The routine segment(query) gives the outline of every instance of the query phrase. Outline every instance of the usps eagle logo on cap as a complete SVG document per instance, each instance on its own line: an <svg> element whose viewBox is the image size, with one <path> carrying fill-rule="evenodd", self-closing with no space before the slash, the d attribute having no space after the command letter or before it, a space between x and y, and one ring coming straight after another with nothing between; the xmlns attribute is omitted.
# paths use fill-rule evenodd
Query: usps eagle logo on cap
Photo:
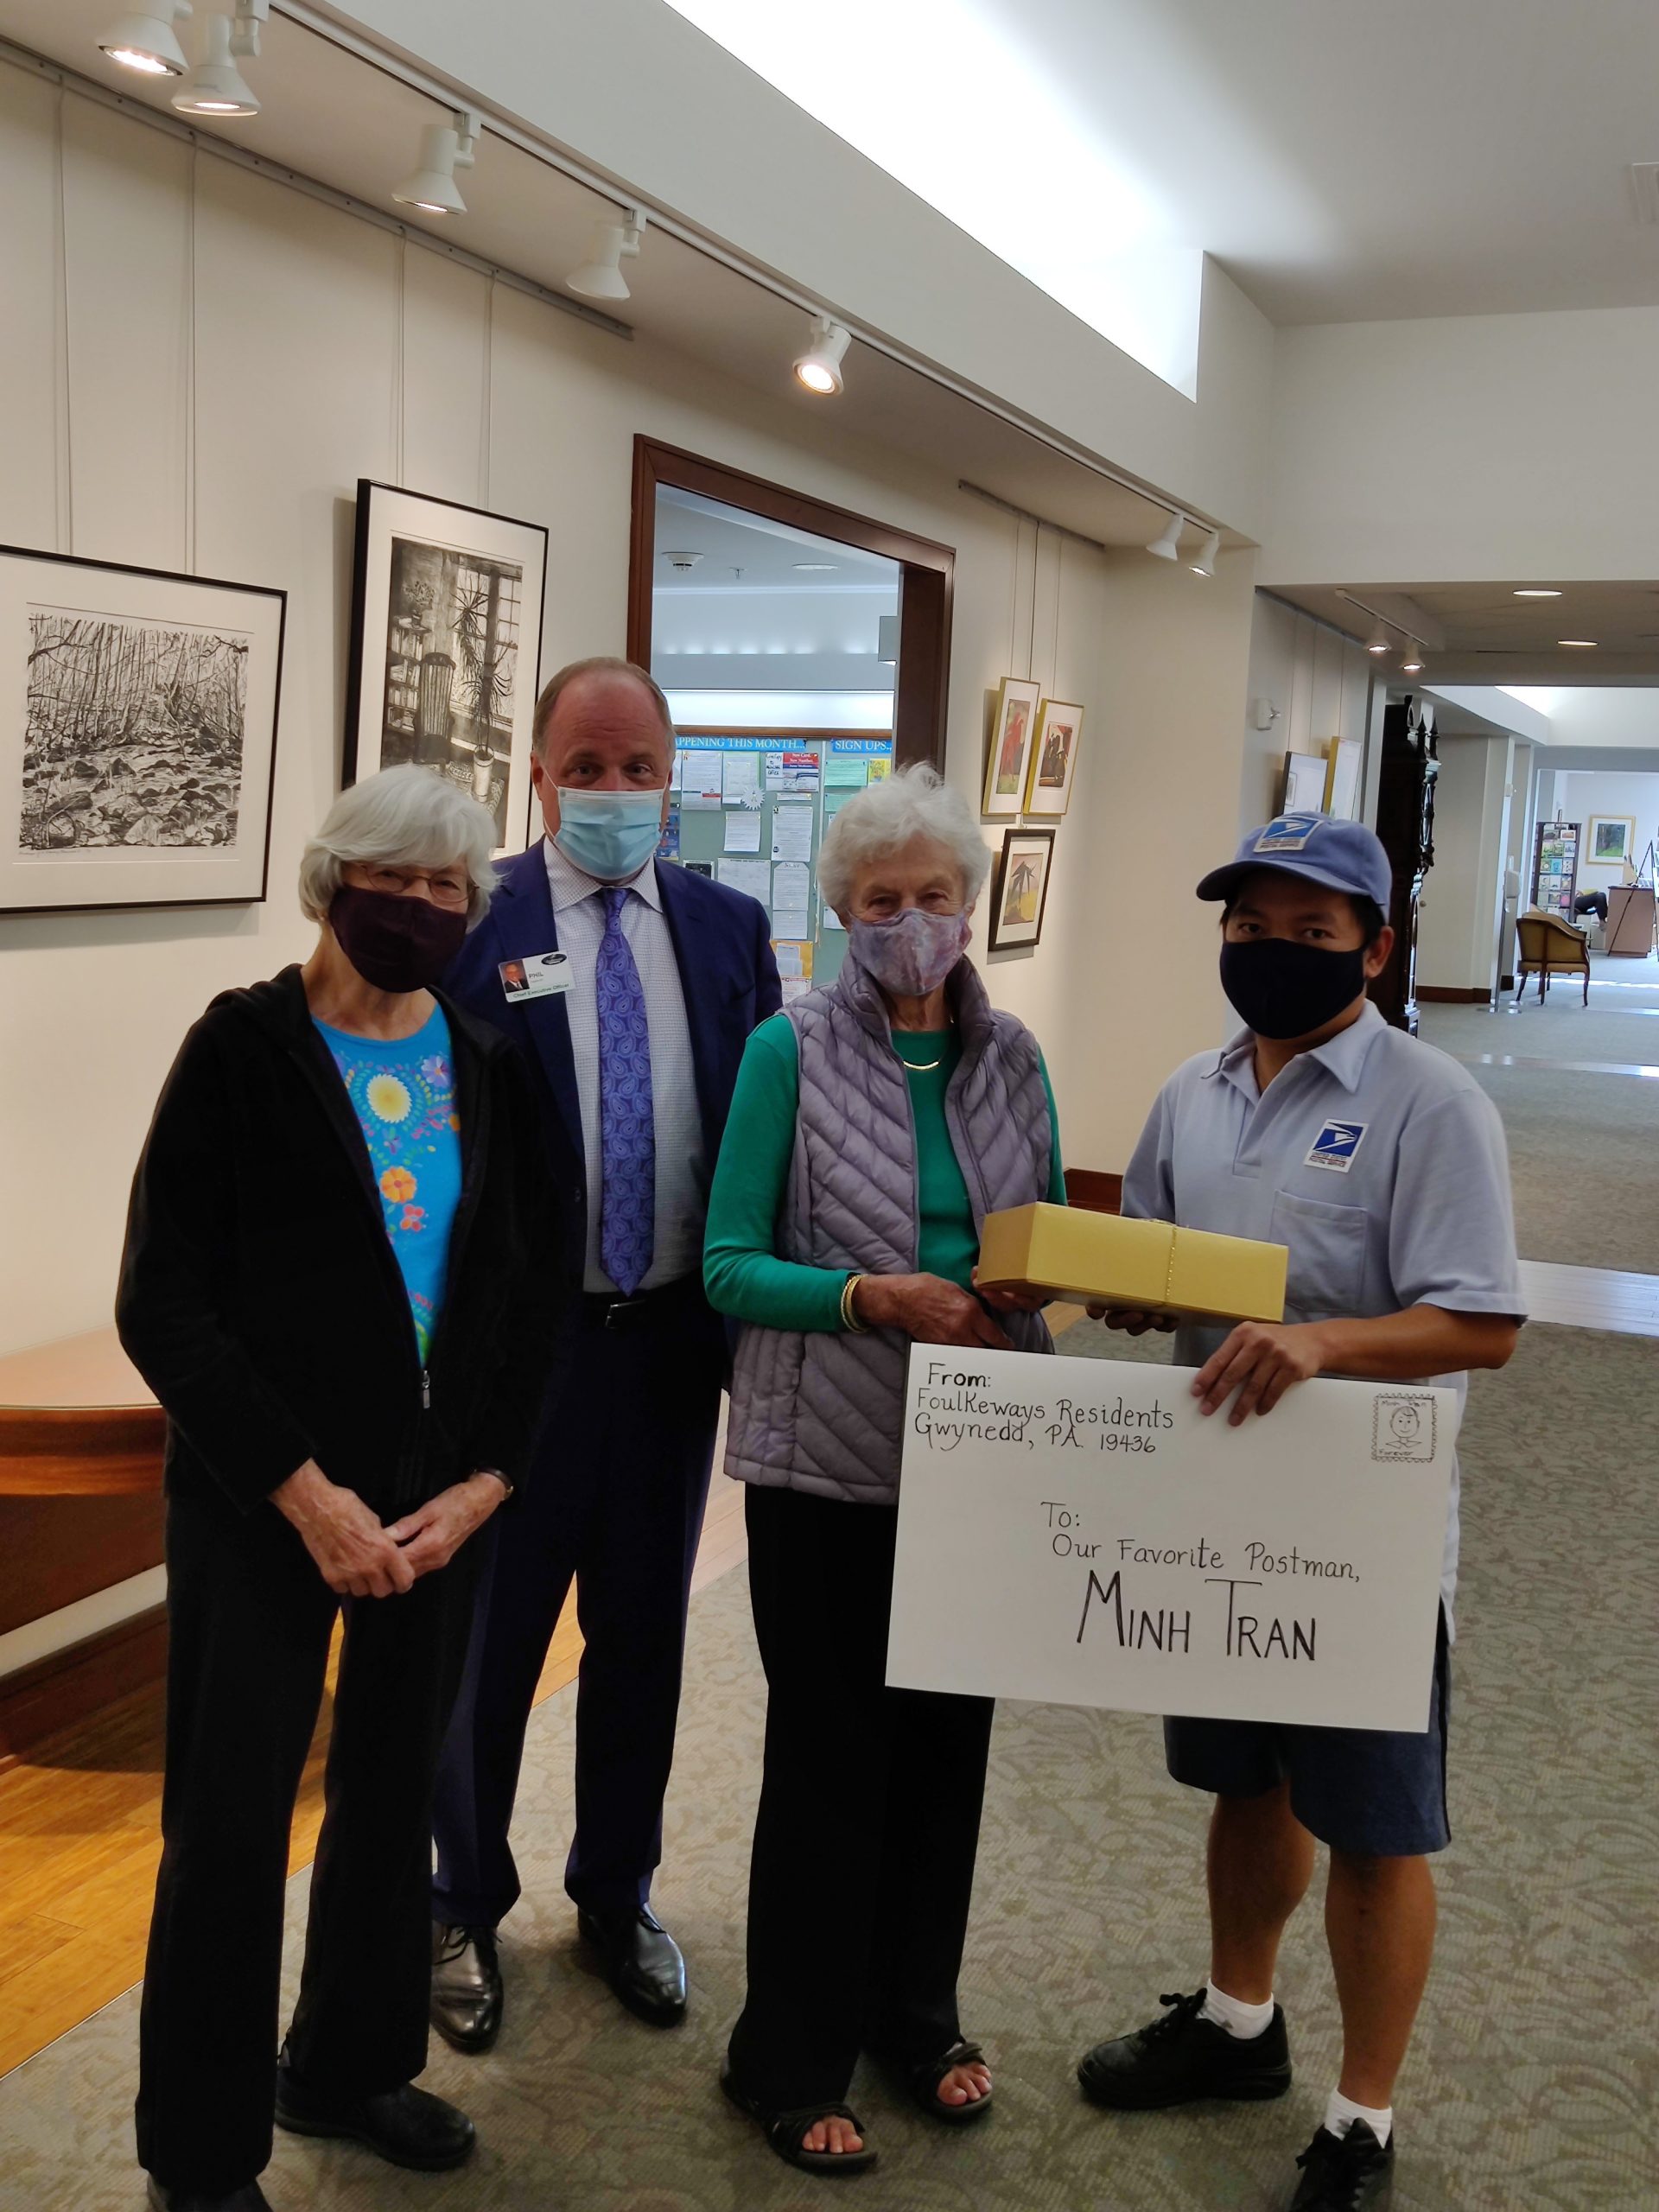
<svg viewBox="0 0 1659 2212"><path fill-rule="evenodd" d="M1276 817L1261 830L1254 842L1253 850L1257 855L1302 851L1326 817L1319 814L1287 814Z"/></svg>
<svg viewBox="0 0 1659 2212"><path fill-rule="evenodd" d="M1350 1171L1368 1125L1351 1122L1330 1121L1323 1126L1305 1159L1305 1166L1345 1173Z"/></svg>

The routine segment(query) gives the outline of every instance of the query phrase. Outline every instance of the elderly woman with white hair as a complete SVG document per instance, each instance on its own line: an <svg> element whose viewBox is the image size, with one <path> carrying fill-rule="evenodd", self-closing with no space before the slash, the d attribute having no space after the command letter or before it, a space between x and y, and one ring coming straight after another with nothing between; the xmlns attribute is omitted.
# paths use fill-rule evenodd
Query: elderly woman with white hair
<svg viewBox="0 0 1659 2212"><path fill-rule="evenodd" d="M825 835L818 866L823 896L848 926L850 945L837 978L757 1028L744 1057L711 1194L704 1270L710 1301L741 1323L731 1404L726 1471L746 1483L752 1606L769 1691L764 1779L753 1846L748 1914L747 2003L731 2040L723 2085L785 2161L812 2172L850 2172L874 2159L845 2100L861 2050L894 2069L919 2108L942 2123L975 2121L990 2109L991 2080L982 2050L961 2034L957 1993L972 1883L993 1708L989 1700L889 1688L885 1684L906 1356L911 1341L1039 1351L1052 1348L1035 1298L975 1288L981 1224L990 1211L1065 1197L1053 1100L1037 1042L1018 1020L993 1010L966 950L988 857L972 810L930 769L916 766L849 800Z"/></svg>
<svg viewBox="0 0 1659 2212"><path fill-rule="evenodd" d="M117 1309L121 1340L165 1409L169 1652L163 1840L141 2018L137 2139L153 2207L257 2210L273 2127L356 2141L397 2164L432 2171L460 2164L474 2145L470 2121L411 2082L426 2063L429 1967L430 1808L436 1762L466 1651L481 1525L511 1496L526 1459L553 1324L539 1260L555 1226L527 1081L505 1044L433 988L490 899L493 826L486 810L443 779L413 766L388 770L346 792L303 851L299 896L321 935L308 963L216 998L187 1036L158 1103L136 1176ZM276 2063L283 1904L291 1812L321 1700L334 1617L345 1623L303 1974L289 2037Z"/></svg>

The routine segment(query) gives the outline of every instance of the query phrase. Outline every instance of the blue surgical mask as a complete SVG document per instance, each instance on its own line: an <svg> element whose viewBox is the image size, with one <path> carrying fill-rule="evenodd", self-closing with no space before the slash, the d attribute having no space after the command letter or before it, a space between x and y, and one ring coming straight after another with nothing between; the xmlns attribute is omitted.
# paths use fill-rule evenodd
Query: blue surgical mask
<svg viewBox="0 0 1659 2212"><path fill-rule="evenodd" d="M664 804L663 790L594 791L559 788L560 826L554 839L562 852L582 871L603 881L625 881L638 874L651 859L661 838Z"/></svg>

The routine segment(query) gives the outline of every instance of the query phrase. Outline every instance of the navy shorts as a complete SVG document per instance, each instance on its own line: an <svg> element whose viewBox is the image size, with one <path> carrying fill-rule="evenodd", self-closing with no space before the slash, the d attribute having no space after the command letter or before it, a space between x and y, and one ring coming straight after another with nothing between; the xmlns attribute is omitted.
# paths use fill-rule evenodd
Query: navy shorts
<svg viewBox="0 0 1659 2212"><path fill-rule="evenodd" d="M1445 1611L1441 1611L1428 1727L1421 1734L1182 1717L1165 1720L1166 1762L1171 1777L1189 1786L1228 1797L1254 1798L1287 1781L1295 1818L1328 1847L1357 1854L1388 1857L1437 1853L1451 1841L1445 1790L1450 1667Z"/></svg>

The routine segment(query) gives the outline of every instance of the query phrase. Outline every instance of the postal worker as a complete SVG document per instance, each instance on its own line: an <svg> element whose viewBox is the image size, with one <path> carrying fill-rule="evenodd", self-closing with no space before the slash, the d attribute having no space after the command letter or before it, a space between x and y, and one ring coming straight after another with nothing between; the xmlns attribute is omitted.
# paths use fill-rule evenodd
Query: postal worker
<svg viewBox="0 0 1659 2212"><path fill-rule="evenodd" d="M1186 1061L1163 1086L1124 1178L1122 1212L1287 1247L1286 1321L1179 1329L1174 1359L1199 1370L1192 1387L1204 1414L1236 1424L1268 1414L1294 1384L1317 1376L1430 1381L1466 1395L1468 1369L1505 1364L1523 1318L1504 1140L1495 1109L1451 1058L1387 1024L1366 994L1391 953L1389 862L1375 834L1357 823L1306 813L1283 817L1246 836L1233 862L1205 876L1197 896L1222 903L1221 984L1245 1026L1225 1048ZM1286 2020L1272 1993L1281 1930L1309 1886L1317 1838L1331 1851L1325 1916L1344 2029L1341 2075L1300 2166L1293 2212L1366 2212L1389 2191L1395 2152L1391 2096L1431 1962L1436 1899L1427 1858L1449 1842L1445 1788L1451 1611L1459 1546L1454 1467L1433 1692L1425 1731L1410 1734L1175 1718L1165 1721L1168 1771L1215 1797L1209 1834L1210 1980L1148 2025L1096 2045L1079 2063L1078 2080L1091 2101L1119 2111L1280 2096L1292 2080ZM1103 1318L1137 1334L1158 1318L1118 1312Z"/></svg>

